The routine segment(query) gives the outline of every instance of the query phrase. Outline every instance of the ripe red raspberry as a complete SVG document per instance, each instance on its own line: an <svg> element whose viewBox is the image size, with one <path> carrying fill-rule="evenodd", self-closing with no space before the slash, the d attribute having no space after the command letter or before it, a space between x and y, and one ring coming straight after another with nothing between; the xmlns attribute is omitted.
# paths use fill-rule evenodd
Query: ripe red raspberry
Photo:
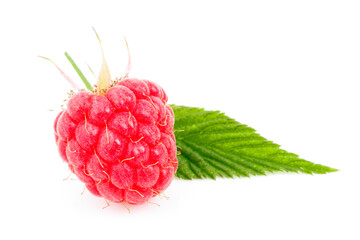
<svg viewBox="0 0 360 240"><path fill-rule="evenodd" d="M82 91L72 96L68 102L66 110L62 111L56 119L54 124L56 141L60 155L69 166L70 170L83 182L88 190L95 195L103 197L111 202L126 202L132 204L141 204L163 191L170 185L177 168L175 137L173 132L174 116L172 109L167 103L167 96L162 88L151 81L126 78L114 86L109 88L104 95L94 93L86 91Z"/></svg>

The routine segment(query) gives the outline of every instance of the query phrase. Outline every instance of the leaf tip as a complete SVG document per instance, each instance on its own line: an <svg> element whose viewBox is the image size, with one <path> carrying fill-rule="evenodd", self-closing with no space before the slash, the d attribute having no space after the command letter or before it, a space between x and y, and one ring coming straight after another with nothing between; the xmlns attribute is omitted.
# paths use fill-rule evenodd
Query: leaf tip
<svg viewBox="0 0 360 240"><path fill-rule="evenodd" d="M342 171L340 169L336 169L334 168L328 167L328 172L327 173L335 172Z"/></svg>

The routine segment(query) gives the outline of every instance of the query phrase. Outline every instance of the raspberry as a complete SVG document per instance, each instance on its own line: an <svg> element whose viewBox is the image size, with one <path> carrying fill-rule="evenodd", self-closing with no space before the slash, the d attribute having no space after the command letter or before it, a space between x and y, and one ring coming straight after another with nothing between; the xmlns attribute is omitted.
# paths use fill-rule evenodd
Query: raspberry
<svg viewBox="0 0 360 240"><path fill-rule="evenodd" d="M151 81L132 78L126 78L104 91L103 94L81 91L70 98L66 108L56 117L54 125L56 142L60 156L68 165L70 169L84 184L91 193L112 202L126 202L130 204L141 204L163 191L170 185L177 168L176 147L173 127L174 123L174 115L172 109L167 103L167 96L162 88Z"/></svg>

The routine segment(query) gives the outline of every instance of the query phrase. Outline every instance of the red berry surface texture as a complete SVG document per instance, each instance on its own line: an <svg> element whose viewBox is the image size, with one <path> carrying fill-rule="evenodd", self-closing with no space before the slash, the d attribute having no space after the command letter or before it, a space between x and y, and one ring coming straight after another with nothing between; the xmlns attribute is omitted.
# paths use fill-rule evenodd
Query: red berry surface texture
<svg viewBox="0 0 360 240"><path fill-rule="evenodd" d="M171 107L167 103L167 96L160 86L150 81L131 78L127 78L120 81L114 86L107 89L106 93L100 94L87 91L81 91L73 95L68 101L66 109L59 113L54 124L56 142L60 156L68 165L70 169L85 185L88 190L95 195L106 199L112 202L125 202L131 204L141 204L165 190L170 184L177 169L176 145L173 127L174 123L174 114Z"/></svg>

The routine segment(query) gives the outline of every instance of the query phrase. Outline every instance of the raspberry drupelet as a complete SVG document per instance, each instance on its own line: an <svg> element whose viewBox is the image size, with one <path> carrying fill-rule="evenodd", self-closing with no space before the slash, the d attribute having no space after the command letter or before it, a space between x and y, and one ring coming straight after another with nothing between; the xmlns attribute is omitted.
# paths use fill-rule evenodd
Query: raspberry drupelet
<svg viewBox="0 0 360 240"><path fill-rule="evenodd" d="M59 113L54 124L56 142L61 157L68 165L70 169L85 185L90 192L111 202L125 202L131 204L141 204L165 190L170 184L177 169L176 147L174 132L174 114L171 107L167 103L167 96L162 88L157 84L147 80L141 80L133 78L126 78L101 93L85 91L80 91L69 99L66 109Z"/></svg>

